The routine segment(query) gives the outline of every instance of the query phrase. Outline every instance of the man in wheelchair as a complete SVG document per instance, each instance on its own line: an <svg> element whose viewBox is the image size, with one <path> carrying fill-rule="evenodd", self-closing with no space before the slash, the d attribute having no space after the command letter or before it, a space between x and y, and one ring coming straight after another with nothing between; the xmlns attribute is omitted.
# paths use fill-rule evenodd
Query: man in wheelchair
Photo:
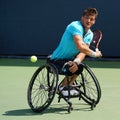
<svg viewBox="0 0 120 120"><path fill-rule="evenodd" d="M93 33L90 28L94 25L98 14L97 10L94 8L88 8L84 10L80 21L74 21L67 26L65 31L57 48L55 49L50 57L50 61L48 61L52 63L58 68L59 72L59 73L68 74L69 80L69 86L72 86L78 75L82 72L82 68L80 63L84 60L85 56L87 55L91 57L101 57L102 55L100 51L94 51L89 48L91 42L93 38ZM59 90L62 90L62 94L65 95L67 94L66 89L66 87L68 82L66 76L63 81L61 83L59 87ZM70 92L71 95L77 94L78 92L77 90L73 89L71 89Z"/></svg>

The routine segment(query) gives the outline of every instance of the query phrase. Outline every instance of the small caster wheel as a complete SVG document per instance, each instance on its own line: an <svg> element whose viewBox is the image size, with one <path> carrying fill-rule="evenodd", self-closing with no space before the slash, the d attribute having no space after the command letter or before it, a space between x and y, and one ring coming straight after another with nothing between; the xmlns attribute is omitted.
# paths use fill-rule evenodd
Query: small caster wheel
<svg viewBox="0 0 120 120"><path fill-rule="evenodd" d="M60 103L60 99L62 98L58 97L58 103Z"/></svg>
<svg viewBox="0 0 120 120"><path fill-rule="evenodd" d="M91 110L94 110L94 106L92 104L91 106Z"/></svg>
<svg viewBox="0 0 120 120"><path fill-rule="evenodd" d="M91 106L91 110L95 110L93 109L97 106L96 105L94 102Z"/></svg>
<svg viewBox="0 0 120 120"><path fill-rule="evenodd" d="M69 106L68 109L68 113L72 112L70 111L73 110L73 107L71 106Z"/></svg>

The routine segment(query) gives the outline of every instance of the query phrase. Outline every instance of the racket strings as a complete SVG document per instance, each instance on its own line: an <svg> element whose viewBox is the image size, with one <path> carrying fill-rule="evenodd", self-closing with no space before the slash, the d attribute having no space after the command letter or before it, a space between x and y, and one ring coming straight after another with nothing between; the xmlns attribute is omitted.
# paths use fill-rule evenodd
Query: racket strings
<svg viewBox="0 0 120 120"><path fill-rule="evenodd" d="M92 49L93 48L95 48L93 49L98 48L100 41L102 37L102 32L99 30L94 30L93 33L93 39L90 45Z"/></svg>

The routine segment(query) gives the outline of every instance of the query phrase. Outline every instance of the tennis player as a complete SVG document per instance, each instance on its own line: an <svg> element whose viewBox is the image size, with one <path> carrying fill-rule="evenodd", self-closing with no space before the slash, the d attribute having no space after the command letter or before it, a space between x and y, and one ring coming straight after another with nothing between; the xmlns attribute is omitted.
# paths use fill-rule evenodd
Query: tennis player
<svg viewBox="0 0 120 120"><path fill-rule="evenodd" d="M93 32L91 31L91 27L95 24L97 16L98 16L98 11L95 9L97 8L88 8L84 10L80 20L71 22L66 28L64 33L58 46L53 52L50 58L50 62L54 64L58 69L59 70L61 71L63 66L66 62L69 62L70 67L69 70L70 85L72 85L74 81L75 81L77 76L82 72L82 68L81 68L80 64L84 59L86 55L90 56L91 57L101 57L102 55L100 51L94 51L89 48L89 46L92 40L93 36ZM61 90L62 90L64 96L66 93L64 89L67 84L67 81L66 76L61 84L60 89ZM72 90L71 89L70 94L73 94L71 95L77 94L77 92L76 90Z"/></svg>

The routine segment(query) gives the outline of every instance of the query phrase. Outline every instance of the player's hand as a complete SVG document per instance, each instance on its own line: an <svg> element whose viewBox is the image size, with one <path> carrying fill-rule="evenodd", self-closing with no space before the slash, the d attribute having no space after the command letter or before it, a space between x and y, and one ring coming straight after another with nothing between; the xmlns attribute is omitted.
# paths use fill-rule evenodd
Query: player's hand
<svg viewBox="0 0 120 120"><path fill-rule="evenodd" d="M69 65L70 65L69 71L73 73L77 71L78 70L78 66L75 62L71 61L69 61Z"/></svg>
<svg viewBox="0 0 120 120"><path fill-rule="evenodd" d="M97 50L99 51L96 51L96 57L101 58L102 56L102 55L101 51Z"/></svg>

